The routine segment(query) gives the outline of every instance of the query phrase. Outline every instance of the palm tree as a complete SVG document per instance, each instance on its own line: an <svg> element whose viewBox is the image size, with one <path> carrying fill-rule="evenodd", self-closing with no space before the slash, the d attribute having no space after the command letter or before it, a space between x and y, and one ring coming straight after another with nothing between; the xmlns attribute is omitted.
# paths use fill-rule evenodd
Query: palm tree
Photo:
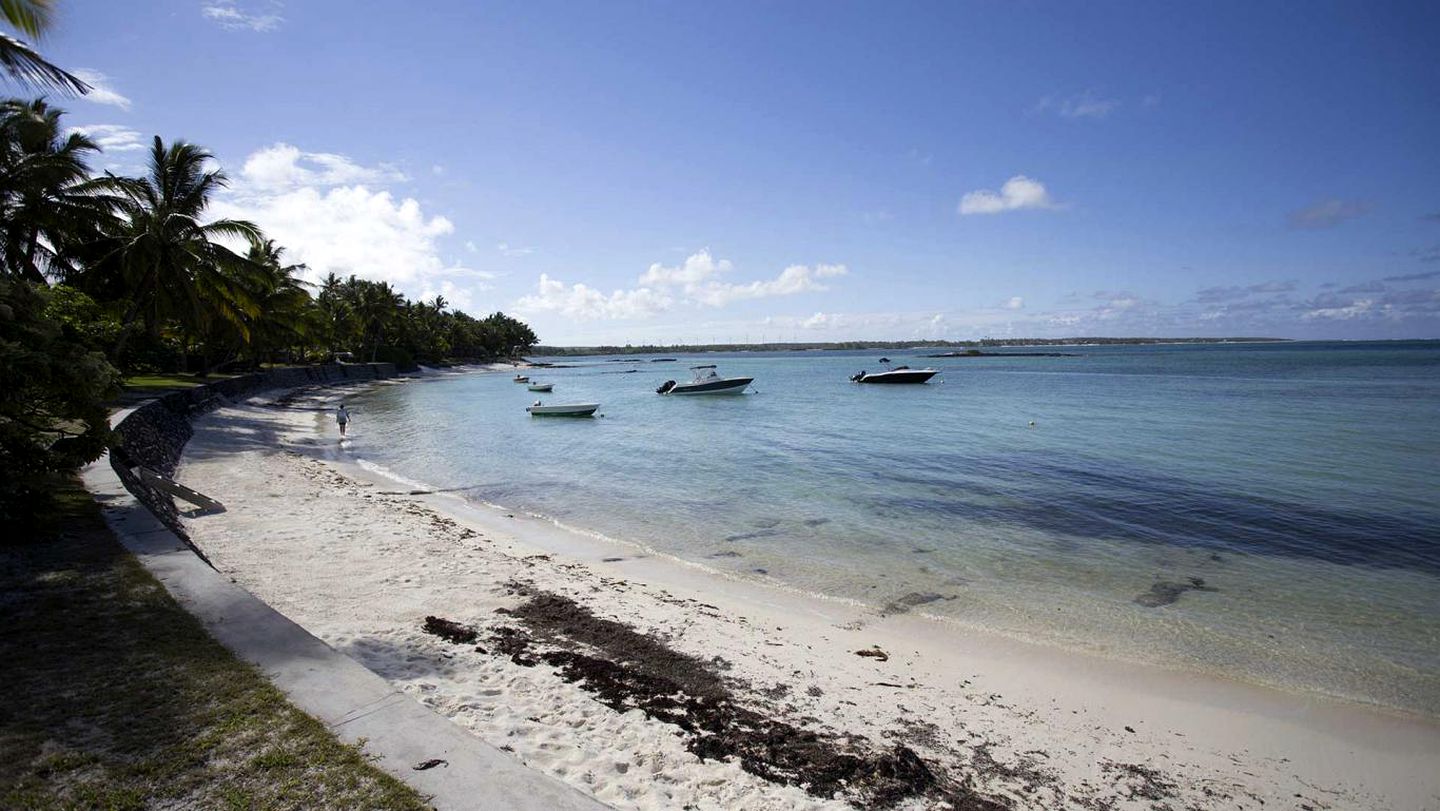
<svg viewBox="0 0 1440 811"><path fill-rule="evenodd" d="M147 177L118 180L124 193L120 207L124 220L105 242L106 250L97 262L97 270L119 280L129 300L115 354L117 358L137 320L153 333L165 319L176 319L194 334L202 333L215 318L228 323L248 341L248 320L259 310L250 292L256 285L257 266L225 245L220 240L260 242L263 238L257 226L245 221L222 219L205 222L202 218L212 195L229 182L221 170L205 168L212 155L198 146L178 140L167 147L157 135L153 141Z"/></svg>
<svg viewBox="0 0 1440 811"><path fill-rule="evenodd" d="M43 284L47 275L63 277L74 275L73 252L82 243L94 240L101 231L114 223L119 185L112 177L90 178L86 159L100 147L80 132L61 137L61 111L41 101L6 100L0 103L0 267L10 275Z"/></svg>
<svg viewBox="0 0 1440 811"><path fill-rule="evenodd" d="M53 90L68 94L83 95L91 89L86 83L43 58L24 41L0 33L0 68L16 82L32 89ZM52 17L53 0L0 0L0 16L11 28L32 39L38 39L49 29Z"/></svg>
<svg viewBox="0 0 1440 811"><path fill-rule="evenodd" d="M404 297L384 282L362 281L359 287L354 309L371 350L370 355L371 362L375 362L379 346L385 335L388 328L402 306L406 303Z"/></svg>
<svg viewBox="0 0 1440 811"><path fill-rule="evenodd" d="M251 245L247 259L258 268L251 295L256 305L256 314L250 321L251 350L257 364L265 360L266 352L281 346L293 346L311 332L314 313L311 308L312 300L307 288L309 284L297 277L307 269L304 264L283 264L284 249L269 238Z"/></svg>

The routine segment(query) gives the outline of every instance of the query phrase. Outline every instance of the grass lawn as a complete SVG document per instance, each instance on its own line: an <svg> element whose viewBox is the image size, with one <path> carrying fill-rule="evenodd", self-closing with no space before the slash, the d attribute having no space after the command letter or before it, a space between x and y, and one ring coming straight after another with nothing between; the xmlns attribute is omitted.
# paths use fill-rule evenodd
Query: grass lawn
<svg viewBox="0 0 1440 811"><path fill-rule="evenodd" d="M162 807L221 809L429 809L420 794L375 768L360 750L337 741L322 724L298 710L251 666L238 660L205 632L111 535L96 506L77 481L59 486L51 539L0 545L0 808L48 809L75 808L134 809Z"/></svg>

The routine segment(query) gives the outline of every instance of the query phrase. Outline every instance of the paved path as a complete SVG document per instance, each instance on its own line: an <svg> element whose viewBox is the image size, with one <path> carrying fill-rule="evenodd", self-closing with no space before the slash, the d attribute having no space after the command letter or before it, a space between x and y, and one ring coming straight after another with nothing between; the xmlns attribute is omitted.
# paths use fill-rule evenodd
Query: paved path
<svg viewBox="0 0 1440 811"><path fill-rule="evenodd" d="M126 490L105 456L82 471L82 478L118 538L191 614L197 616L214 637L239 657L258 666L297 707L325 723L342 741L354 744L364 739L364 752L376 758L375 765L427 795L437 809L514 809L518 811L597 811L608 807L553 778L530 769L391 686L388 682L318 639L205 564ZM412 766L438 757L449 764L417 772ZM111 418L114 425L128 412L122 412Z"/></svg>

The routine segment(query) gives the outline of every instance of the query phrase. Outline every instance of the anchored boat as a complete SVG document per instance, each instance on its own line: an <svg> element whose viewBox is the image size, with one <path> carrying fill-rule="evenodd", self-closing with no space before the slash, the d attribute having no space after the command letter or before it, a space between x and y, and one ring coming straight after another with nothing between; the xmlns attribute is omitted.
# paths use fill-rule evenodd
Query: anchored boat
<svg viewBox="0 0 1440 811"><path fill-rule="evenodd" d="M591 417L599 407L598 403L565 404L555 405L544 405L538 399L534 404L526 408L527 412L534 416Z"/></svg>
<svg viewBox="0 0 1440 811"><path fill-rule="evenodd" d="M741 394L753 382L753 378L745 377L724 378L719 375L714 364L691 367L693 378L691 382L679 384L670 379L656 389L657 394L667 395L730 394Z"/></svg>
<svg viewBox="0 0 1440 811"><path fill-rule="evenodd" d="M899 366L881 372L869 373L863 370L850 378L851 382L864 383L887 384L923 384L940 372L933 368L911 369L907 366ZM888 358L881 361L888 362Z"/></svg>
<svg viewBox="0 0 1440 811"><path fill-rule="evenodd" d="M527 390L534 392L552 392L554 384L550 383L530 382L527 386Z"/></svg>
<svg viewBox="0 0 1440 811"><path fill-rule="evenodd" d="M513 382L518 383L529 383L529 377L524 375L516 374L513 379Z"/></svg>

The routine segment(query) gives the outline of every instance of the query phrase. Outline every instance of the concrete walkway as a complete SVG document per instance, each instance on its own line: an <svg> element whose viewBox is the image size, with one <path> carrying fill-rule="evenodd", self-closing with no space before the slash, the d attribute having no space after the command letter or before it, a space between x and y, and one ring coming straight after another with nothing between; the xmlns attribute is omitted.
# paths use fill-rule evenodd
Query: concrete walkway
<svg viewBox="0 0 1440 811"><path fill-rule="evenodd" d="M364 739L364 750L377 766L428 796L436 809L516 809L520 811L594 811L608 807L553 778L530 769L401 692L357 662L336 651L207 565L125 489L106 456L81 471L85 486L102 507L107 522L121 542L216 639L242 659L257 665L294 705L326 724L339 739L353 745ZM419 772L412 766L435 758L449 763Z"/></svg>

